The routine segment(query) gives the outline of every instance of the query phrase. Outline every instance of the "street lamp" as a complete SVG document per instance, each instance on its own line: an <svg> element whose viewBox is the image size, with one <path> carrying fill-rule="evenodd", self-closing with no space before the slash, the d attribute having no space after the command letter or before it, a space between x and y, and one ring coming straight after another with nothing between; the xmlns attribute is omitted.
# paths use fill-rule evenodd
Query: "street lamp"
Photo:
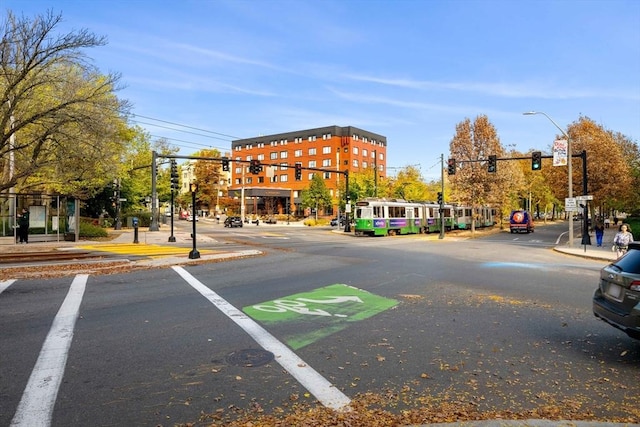
<svg viewBox="0 0 640 427"><path fill-rule="evenodd" d="M535 115L540 114L544 116L555 125L558 130L562 133L567 140L568 169L568 198L573 198L572 161L571 141L567 133L549 116L543 112L532 111L528 112L524 112L523 115ZM573 247L573 239L574 235L573 228L573 215L571 212L569 215L569 247Z"/></svg>

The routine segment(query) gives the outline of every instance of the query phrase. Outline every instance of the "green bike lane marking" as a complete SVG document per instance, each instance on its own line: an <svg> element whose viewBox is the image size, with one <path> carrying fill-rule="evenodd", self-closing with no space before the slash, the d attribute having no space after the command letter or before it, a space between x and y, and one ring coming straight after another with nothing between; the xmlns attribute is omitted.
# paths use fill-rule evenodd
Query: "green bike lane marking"
<svg viewBox="0 0 640 427"><path fill-rule="evenodd" d="M244 307L242 310L251 318L275 329L283 339L292 349L297 350L307 345L345 329L354 323L371 317L397 305L398 301L382 297L345 284L333 284L313 291L296 294Z"/></svg>

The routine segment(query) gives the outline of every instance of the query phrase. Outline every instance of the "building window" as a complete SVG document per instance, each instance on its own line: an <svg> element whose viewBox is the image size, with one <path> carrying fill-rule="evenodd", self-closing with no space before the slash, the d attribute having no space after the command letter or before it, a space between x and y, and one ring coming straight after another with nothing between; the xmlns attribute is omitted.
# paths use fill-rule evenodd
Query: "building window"
<svg viewBox="0 0 640 427"><path fill-rule="evenodd" d="M258 142L257 144L257 148L264 148L264 142Z"/></svg>
<svg viewBox="0 0 640 427"><path fill-rule="evenodd" d="M264 183L264 178L263 176L259 176L258 179L258 183Z"/></svg>
<svg viewBox="0 0 640 427"><path fill-rule="evenodd" d="M357 134L353 134L352 139L355 141L359 140L359 136Z"/></svg>
<svg viewBox="0 0 640 427"><path fill-rule="evenodd" d="M288 163L281 163L280 166L280 170L288 170Z"/></svg>
<svg viewBox="0 0 640 427"><path fill-rule="evenodd" d="M288 182L288 175L284 174L282 175L280 175L280 181L283 182Z"/></svg>
<svg viewBox="0 0 640 427"><path fill-rule="evenodd" d="M294 139L294 143L301 143L303 142L303 138L301 137L295 137Z"/></svg>
<svg viewBox="0 0 640 427"><path fill-rule="evenodd" d="M330 179L331 177L331 173L329 172L323 172L324 176L324 179Z"/></svg>
<svg viewBox="0 0 640 427"><path fill-rule="evenodd" d="M322 138L324 139L322 140L327 140L331 139L331 133L326 133L328 134L323 134Z"/></svg>
<svg viewBox="0 0 640 427"><path fill-rule="evenodd" d="M382 160L384 160L384 153L380 153L379 155L379 159Z"/></svg>
<svg viewBox="0 0 640 427"><path fill-rule="evenodd" d="M330 154L331 152L331 147L329 146L324 146L322 151L324 155L325 154Z"/></svg>
<svg viewBox="0 0 640 427"><path fill-rule="evenodd" d="M358 168L358 164L359 164L357 159L353 159L352 163L353 167Z"/></svg>
<svg viewBox="0 0 640 427"><path fill-rule="evenodd" d="M316 148L310 148L308 151L308 155L312 156L316 155Z"/></svg>
<svg viewBox="0 0 640 427"><path fill-rule="evenodd" d="M316 166L316 161L314 160L310 160L308 163L308 167L310 167L315 168Z"/></svg>
<svg viewBox="0 0 640 427"><path fill-rule="evenodd" d="M363 157L367 157L368 155L368 151L367 149L363 149L362 152Z"/></svg>
<svg viewBox="0 0 640 427"><path fill-rule="evenodd" d="M313 136L309 136L308 139L309 142L316 141L316 135L311 135Z"/></svg>
<svg viewBox="0 0 640 427"><path fill-rule="evenodd" d="M323 167L330 167L331 165L331 159L323 159L322 164Z"/></svg>
<svg viewBox="0 0 640 427"><path fill-rule="evenodd" d="M246 184L251 184L252 182L252 177L246 177Z"/></svg>
<svg viewBox="0 0 640 427"><path fill-rule="evenodd" d="M281 151L280 153L280 157L281 159L285 159L288 158L288 152L286 151Z"/></svg>
<svg viewBox="0 0 640 427"><path fill-rule="evenodd" d="M278 153L276 152L270 152L270 159L272 160L276 160L278 157Z"/></svg>
<svg viewBox="0 0 640 427"><path fill-rule="evenodd" d="M355 146L354 145L352 152L353 150L353 154L355 155L358 155L359 153L359 148Z"/></svg>
<svg viewBox="0 0 640 427"><path fill-rule="evenodd" d="M295 150L294 155L294 157L301 157L302 155L302 151L301 149L299 150Z"/></svg>
<svg viewBox="0 0 640 427"><path fill-rule="evenodd" d="M368 167L368 163L365 161L362 162L362 167L366 169Z"/></svg>

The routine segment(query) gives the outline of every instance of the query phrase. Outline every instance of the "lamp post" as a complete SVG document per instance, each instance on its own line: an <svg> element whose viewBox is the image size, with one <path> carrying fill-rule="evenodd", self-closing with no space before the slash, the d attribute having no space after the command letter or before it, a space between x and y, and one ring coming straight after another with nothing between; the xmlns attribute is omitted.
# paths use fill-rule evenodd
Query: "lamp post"
<svg viewBox="0 0 640 427"><path fill-rule="evenodd" d="M187 257L190 259L200 259L200 254L196 248L196 193L198 189L198 185L195 181L190 184L190 190L192 194L192 243L193 241L192 249Z"/></svg>
<svg viewBox="0 0 640 427"><path fill-rule="evenodd" d="M523 115L535 115L539 114L544 116L555 125L558 130L562 133L567 140L567 148L568 164L568 198L573 198L573 194L572 165L572 159L571 142L569 137L567 133L549 116L546 113L537 111L531 111L529 112L524 112ZM569 215L569 247L573 247L573 240L574 236L573 227L573 215L571 212Z"/></svg>

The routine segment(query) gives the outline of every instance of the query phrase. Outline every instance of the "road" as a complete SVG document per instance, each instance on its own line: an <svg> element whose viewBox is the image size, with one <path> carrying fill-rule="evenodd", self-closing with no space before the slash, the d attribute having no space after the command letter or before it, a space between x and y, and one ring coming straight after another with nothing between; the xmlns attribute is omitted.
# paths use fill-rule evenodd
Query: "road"
<svg viewBox="0 0 640 427"><path fill-rule="evenodd" d="M31 415L53 426L171 425L197 421L201 413L227 415L245 407L267 411L299 401L339 406L365 392L398 397L398 409L441 399L487 411L544 414L559 408L565 413L592 414L595 419L606 420L639 417L640 397L639 373L640 343L593 318L590 301L602 262L570 257L549 250L562 230L559 226L540 227L531 235L492 234L472 241L462 236L400 236L385 238L359 238L323 229L252 226L230 229L201 222L198 229L215 240L208 246L251 247L263 250L263 256L216 263L106 275L72 276L46 280L16 280L0 294L0 425L27 425ZM64 329L52 350L59 360L63 339L69 340L58 392L47 407L47 392L42 387L25 394L31 376L50 386L51 370L56 358L44 358L46 369L34 370L60 309L83 278L87 282L82 292L73 292L80 316L71 329Z"/></svg>

